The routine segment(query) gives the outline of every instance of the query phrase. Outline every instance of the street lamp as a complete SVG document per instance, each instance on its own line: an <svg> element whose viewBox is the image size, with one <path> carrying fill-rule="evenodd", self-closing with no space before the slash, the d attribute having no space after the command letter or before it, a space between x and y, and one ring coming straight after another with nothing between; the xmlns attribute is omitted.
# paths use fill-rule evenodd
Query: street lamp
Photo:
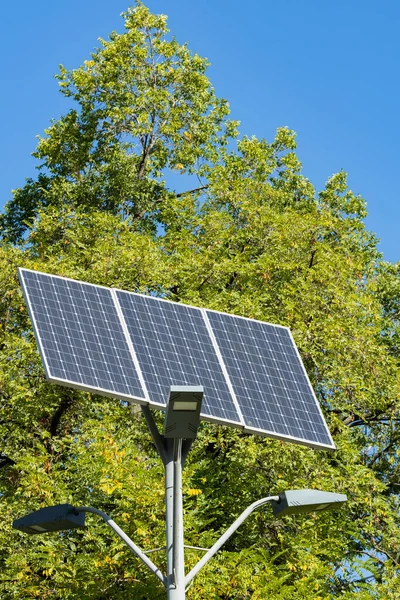
<svg viewBox="0 0 400 600"><path fill-rule="evenodd" d="M290 490L275 496L270 496L254 502L240 515L186 576L184 568L184 544L182 490L182 467L192 444L196 436L199 425L203 390L202 386L173 386L170 391L165 418L163 436L159 431L148 406L142 406L142 411L146 419L155 445L164 465L165 474L166 524L166 543L167 571L166 576L107 514L93 507L74 507L68 503L41 509L15 521L13 527L29 534L38 534L84 527L86 511L100 516L155 575L163 584L168 594L169 600L184 600L186 588L195 576L254 510L270 502L275 515L295 514L335 508L347 501L346 495L314 490Z"/></svg>
<svg viewBox="0 0 400 600"><path fill-rule="evenodd" d="M84 528L85 524L85 513L87 512L95 514L101 517L119 536L127 545L150 569L162 582L165 585L166 578L163 574L154 564L108 515L102 511L92 507L75 507L69 504L63 504L43 508L27 515L13 522L12 527L28 534L41 534L72 529Z"/></svg>

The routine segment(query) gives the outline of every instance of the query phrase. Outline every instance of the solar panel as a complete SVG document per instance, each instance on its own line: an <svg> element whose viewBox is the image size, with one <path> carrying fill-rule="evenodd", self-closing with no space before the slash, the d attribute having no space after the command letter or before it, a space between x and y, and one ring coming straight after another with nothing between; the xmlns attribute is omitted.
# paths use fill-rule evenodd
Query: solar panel
<svg viewBox="0 0 400 600"><path fill-rule="evenodd" d="M145 395L127 343L113 299L111 289L24 269L19 269L20 278L47 376L51 381L122 398L136 398L145 400Z"/></svg>
<svg viewBox="0 0 400 600"><path fill-rule="evenodd" d="M333 446L332 440L290 332L288 328L250 319L207 310L207 315L211 325L245 422L245 430L262 433L277 437L283 437L297 441L307 441L326 446Z"/></svg>
<svg viewBox="0 0 400 600"><path fill-rule="evenodd" d="M232 398L226 379L204 319L201 309L129 292L115 291L134 348L143 378L152 402L164 406L171 385L202 385L204 389L204 398L202 406L202 415L220 421L241 424L241 420Z"/></svg>
<svg viewBox="0 0 400 600"><path fill-rule="evenodd" d="M208 420L238 427L248 431L315 447L335 448L290 332L287 328L250 319L194 307L149 296L116 290L20 268L20 277L47 376L52 381L107 395L165 408L171 385L202 385L205 389L201 416Z"/></svg>

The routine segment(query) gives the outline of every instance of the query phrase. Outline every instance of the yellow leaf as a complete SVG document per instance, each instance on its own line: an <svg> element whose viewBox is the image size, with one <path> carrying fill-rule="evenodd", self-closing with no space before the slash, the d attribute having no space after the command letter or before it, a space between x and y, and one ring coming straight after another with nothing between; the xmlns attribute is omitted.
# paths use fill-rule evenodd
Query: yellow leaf
<svg viewBox="0 0 400 600"><path fill-rule="evenodd" d="M109 495L113 493L116 489L120 489L123 485L121 483L106 479L106 480L101 481L99 485L99 489Z"/></svg>
<svg viewBox="0 0 400 600"><path fill-rule="evenodd" d="M198 489L190 488L187 493L191 496L196 496L201 494L202 492L202 490Z"/></svg>

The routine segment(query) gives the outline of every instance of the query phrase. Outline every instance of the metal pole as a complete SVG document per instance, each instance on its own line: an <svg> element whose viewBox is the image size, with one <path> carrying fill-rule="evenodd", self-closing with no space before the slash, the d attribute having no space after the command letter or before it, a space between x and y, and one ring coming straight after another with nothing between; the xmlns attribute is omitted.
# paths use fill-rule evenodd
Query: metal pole
<svg viewBox="0 0 400 600"><path fill-rule="evenodd" d="M173 558L173 534L174 512L174 472L173 449L172 442L170 439L167 444L167 457L165 467L165 491L166 513L166 547L167 569L167 582L168 598L174 598L169 594L173 591L175 584L175 580Z"/></svg>
<svg viewBox="0 0 400 600"><path fill-rule="evenodd" d="M166 541L167 563L167 582L168 600L185 600L184 548L183 521L182 490L182 469L181 454L182 440L178 439L167 440L167 461L165 467L165 486L166 508Z"/></svg>
<svg viewBox="0 0 400 600"><path fill-rule="evenodd" d="M174 562L176 586L178 592L176 597L180 600L184 600L185 596L185 580L184 557L184 537L183 514L182 483L182 439L176 439L174 445Z"/></svg>

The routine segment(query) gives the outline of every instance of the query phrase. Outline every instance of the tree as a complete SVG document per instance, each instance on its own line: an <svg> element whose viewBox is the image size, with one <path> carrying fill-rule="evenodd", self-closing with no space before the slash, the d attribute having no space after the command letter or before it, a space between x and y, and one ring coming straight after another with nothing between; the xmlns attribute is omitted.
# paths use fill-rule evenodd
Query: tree
<svg viewBox="0 0 400 600"><path fill-rule="evenodd" d="M0 250L1 450L16 462L0 470L1 501L0 558L1 598L48 598L92 600L165 597L160 585L100 521L88 516L89 529L61 535L29 537L10 531L11 520L44 505L66 502L96 506L110 513L144 549L164 545L163 470L143 421L122 402L46 383L16 274L17 265L142 292L290 326L339 450L332 454L241 433L227 428L203 424L183 475L187 544L208 547L252 500L287 489L310 487L347 492L350 503L340 512L274 519L268 508L251 517L192 583L188 598L306 600L396 598L400 592L398 573L399 395L398 309L399 267L384 262L376 249L376 237L364 228L365 202L348 189L344 172L332 176L318 194L302 173L293 132L280 128L273 143L253 138L226 139L235 134L226 103L217 99L205 74L206 62L166 37L165 18L152 15L140 2L125 14L126 33L112 35L82 68L69 72L62 68L58 82L77 107L53 124L38 144L37 156L43 163L39 176L17 191L3 213L3 240ZM161 180L170 168L202 174L202 190L177 195ZM199 554L187 551L188 566L194 566Z"/></svg>
<svg viewBox="0 0 400 600"><path fill-rule="evenodd" d="M22 237L40 207L64 205L89 209L99 208L138 222L138 226L151 223L166 192L162 179L166 170L201 174L208 163L217 159L219 146L224 145L235 132L237 124L226 119L229 112L227 102L218 98L205 74L208 62L173 39L167 39L166 17L153 15L142 3L137 2L136 7L124 13L125 30L123 34L112 33L108 41L100 40L101 45L80 68L70 71L61 66L57 77L62 94L77 104L64 117L52 123L40 140L34 156L40 161L38 180L28 179L24 187L16 190L3 215L3 235L14 242Z"/></svg>

